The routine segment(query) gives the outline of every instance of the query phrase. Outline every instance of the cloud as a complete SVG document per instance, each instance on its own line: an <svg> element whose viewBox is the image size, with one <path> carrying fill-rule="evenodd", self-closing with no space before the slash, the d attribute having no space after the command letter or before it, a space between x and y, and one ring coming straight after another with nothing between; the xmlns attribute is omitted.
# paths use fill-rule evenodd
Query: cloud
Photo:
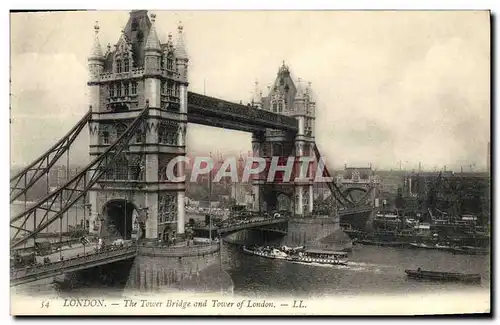
<svg viewBox="0 0 500 325"><path fill-rule="evenodd" d="M175 38L177 20L183 20L190 63L190 90L238 102L249 100L255 78L264 86L273 82L282 59L287 61L294 76L311 81L317 102L316 140L324 156L338 167L345 163L367 165L371 162L379 168L396 168L400 161L407 161L415 168L421 160L425 166L456 166L475 163L479 167L485 167L486 147L490 132L489 97L490 81L489 15L485 12L185 12L156 12L159 34L173 33ZM86 56L91 47L95 20L100 20L102 45L115 43L128 17L127 12L103 12L79 13L16 14L12 22L12 85L12 136L18 147L12 154L12 160L26 161L34 158L40 148L48 147L51 141L65 133L86 111ZM188 136L189 150L198 151L247 151L251 149L250 134L190 125ZM81 150L82 156L88 151L85 145Z"/></svg>

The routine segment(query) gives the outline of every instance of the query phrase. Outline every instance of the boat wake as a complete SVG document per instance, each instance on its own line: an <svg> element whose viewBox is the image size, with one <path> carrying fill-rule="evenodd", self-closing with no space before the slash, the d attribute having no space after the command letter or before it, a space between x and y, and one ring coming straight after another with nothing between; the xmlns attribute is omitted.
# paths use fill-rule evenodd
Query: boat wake
<svg viewBox="0 0 500 325"><path fill-rule="evenodd" d="M313 263L315 262L310 263L293 261L291 263L303 265L308 266L327 268L350 271L359 272L380 273L384 272L384 268L391 268L391 266L387 265L374 264L359 262L350 262L346 265L335 265L329 264Z"/></svg>

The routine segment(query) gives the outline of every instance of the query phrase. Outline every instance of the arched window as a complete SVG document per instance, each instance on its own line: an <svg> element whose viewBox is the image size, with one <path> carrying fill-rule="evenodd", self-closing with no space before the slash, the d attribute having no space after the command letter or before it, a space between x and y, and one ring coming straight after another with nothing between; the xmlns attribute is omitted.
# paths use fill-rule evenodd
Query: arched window
<svg viewBox="0 0 500 325"><path fill-rule="evenodd" d="M115 88L113 84L109 84L108 87L109 91L109 95L110 97L114 97L115 93Z"/></svg>
<svg viewBox="0 0 500 325"><path fill-rule="evenodd" d="M131 84L131 95L136 95L137 93L137 82L133 81Z"/></svg>
<svg viewBox="0 0 500 325"><path fill-rule="evenodd" d="M102 144L106 145L109 144L109 132L107 131L103 131L102 134Z"/></svg>
<svg viewBox="0 0 500 325"><path fill-rule="evenodd" d="M121 59L117 59L116 62L116 71L117 73L121 73L122 71L122 61Z"/></svg>
<svg viewBox="0 0 500 325"><path fill-rule="evenodd" d="M167 81L163 80L161 82L161 88L160 86L161 94L164 95L165 95L166 89L166 82Z"/></svg>
<svg viewBox="0 0 500 325"><path fill-rule="evenodd" d="M124 92L124 96L128 96L129 94L129 85L126 81L123 85Z"/></svg>
<svg viewBox="0 0 500 325"><path fill-rule="evenodd" d="M275 112L275 114L278 110L278 106L276 101L272 101L271 104L272 108L272 112Z"/></svg>
<svg viewBox="0 0 500 325"><path fill-rule="evenodd" d="M172 71L173 69L173 58L171 54L170 53L167 57L167 61L166 68L167 70Z"/></svg>
<svg viewBox="0 0 500 325"><path fill-rule="evenodd" d="M128 180L128 161L124 155L118 155L120 156L116 157L115 164L115 179L118 180Z"/></svg>
<svg viewBox="0 0 500 325"><path fill-rule="evenodd" d="M124 134L127 128L127 126L123 124L118 124L116 128L117 135L117 139L121 137L120 136Z"/></svg>
<svg viewBox="0 0 500 325"><path fill-rule="evenodd" d="M142 128L138 128L136 131L136 138L135 136L136 140L136 143L142 143L144 140L144 132Z"/></svg>
<svg viewBox="0 0 500 325"><path fill-rule="evenodd" d="M175 218L177 211L177 201L175 197L171 194L164 194L159 196L159 201L158 222L160 223L164 223L173 221L177 218Z"/></svg>
<svg viewBox="0 0 500 325"><path fill-rule="evenodd" d="M282 101L278 101L277 106L277 113L282 113L283 111L283 103Z"/></svg>
<svg viewBox="0 0 500 325"><path fill-rule="evenodd" d="M173 94L173 83L169 82L167 82L167 96L172 96Z"/></svg>
<svg viewBox="0 0 500 325"><path fill-rule="evenodd" d="M124 59L123 63L124 67L123 68L124 72L128 72L129 70L129 61L128 59Z"/></svg>
<svg viewBox="0 0 500 325"><path fill-rule="evenodd" d="M118 83L116 86L116 95L117 97L121 97L122 95L122 87L121 83Z"/></svg>

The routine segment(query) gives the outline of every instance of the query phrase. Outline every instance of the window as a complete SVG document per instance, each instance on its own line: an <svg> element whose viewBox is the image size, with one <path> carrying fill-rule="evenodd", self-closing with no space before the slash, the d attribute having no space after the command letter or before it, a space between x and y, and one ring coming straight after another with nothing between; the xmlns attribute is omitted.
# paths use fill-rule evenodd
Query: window
<svg viewBox="0 0 500 325"><path fill-rule="evenodd" d="M172 90L173 86L172 83L168 82L170 83L167 83L167 96L172 96L173 94L173 88Z"/></svg>
<svg viewBox="0 0 500 325"><path fill-rule="evenodd" d="M163 55L160 59L160 69L162 69L163 71L164 67L164 60L165 62Z"/></svg>
<svg viewBox="0 0 500 325"><path fill-rule="evenodd" d="M169 129L165 126L163 125L159 127L158 136L158 141L160 144L177 145L177 133L175 129Z"/></svg>
<svg viewBox="0 0 500 325"><path fill-rule="evenodd" d="M124 96L128 96L129 94L129 85L128 83L124 83Z"/></svg>
<svg viewBox="0 0 500 325"><path fill-rule="evenodd" d="M274 102L272 104L272 110L273 112L277 112L277 104L278 103Z"/></svg>
<svg viewBox="0 0 500 325"><path fill-rule="evenodd" d="M277 112L280 113L284 112L283 111L283 104L281 100L280 102L278 102L277 108Z"/></svg>
<svg viewBox="0 0 500 325"><path fill-rule="evenodd" d="M122 62L119 58L117 61L116 59L116 71L117 73L121 73L122 71Z"/></svg>
<svg viewBox="0 0 500 325"><path fill-rule="evenodd" d="M160 125L158 131L158 142L161 143L165 143L166 135L166 128L162 125Z"/></svg>
<svg viewBox="0 0 500 325"><path fill-rule="evenodd" d="M167 58L167 70L172 71L173 69L173 60L171 56L170 56L168 57Z"/></svg>
<svg viewBox="0 0 500 325"><path fill-rule="evenodd" d="M110 84L108 85L109 89L109 95L110 97L114 97L114 85L112 84Z"/></svg>
<svg viewBox="0 0 500 325"><path fill-rule="evenodd" d="M158 222L161 223L170 222L175 220L175 218L177 211L177 201L175 197L173 195L169 194L164 194L166 195L160 195L159 197L159 201Z"/></svg>
<svg viewBox="0 0 500 325"><path fill-rule="evenodd" d="M131 93L132 95L136 95L137 93L137 81L136 83L135 81L131 83Z"/></svg>
<svg viewBox="0 0 500 325"><path fill-rule="evenodd" d="M104 131L102 134L102 140L103 144L109 144L109 133L108 131Z"/></svg>
<svg viewBox="0 0 500 325"><path fill-rule="evenodd" d="M175 97L180 97L180 88L178 84L176 84L175 87Z"/></svg>
<svg viewBox="0 0 500 325"><path fill-rule="evenodd" d="M165 87L166 89L166 83L163 79L161 82L161 88L160 86L161 90L161 94L164 95L166 90Z"/></svg>
<svg viewBox="0 0 500 325"><path fill-rule="evenodd" d="M143 131L142 129L138 129L136 132L136 143L142 143L144 141L143 136Z"/></svg>
<svg viewBox="0 0 500 325"><path fill-rule="evenodd" d="M122 124L121 124L117 126L116 129L117 134L117 138L121 138L119 137L124 134L127 128L127 126Z"/></svg>
<svg viewBox="0 0 500 325"><path fill-rule="evenodd" d="M128 166L126 163L118 161L115 165L116 177L117 180L128 180Z"/></svg>
<svg viewBox="0 0 500 325"><path fill-rule="evenodd" d="M128 59L124 59L124 72L128 72L129 70L129 61Z"/></svg>
<svg viewBox="0 0 500 325"><path fill-rule="evenodd" d="M122 95L121 89L122 90L121 84L117 84L116 95L117 97L121 97Z"/></svg>
<svg viewBox="0 0 500 325"><path fill-rule="evenodd" d="M166 141L167 144L173 144L174 140L173 142L174 136L172 132L167 132Z"/></svg>

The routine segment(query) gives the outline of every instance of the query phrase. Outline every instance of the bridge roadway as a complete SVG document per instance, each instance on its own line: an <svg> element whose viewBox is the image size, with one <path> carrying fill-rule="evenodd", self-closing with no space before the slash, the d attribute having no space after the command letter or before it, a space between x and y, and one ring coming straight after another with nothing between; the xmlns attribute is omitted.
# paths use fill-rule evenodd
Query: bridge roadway
<svg viewBox="0 0 500 325"><path fill-rule="evenodd" d="M288 223L288 218L282 217L277 218L269 218L265 219L261 218L252 220L235 222L229 225L217 228L218 227L213 227L212 230L218 233L222 236L226 236L232 233L246 229L255 228L260 228L265 227L270 225L283 224ZM205 226L200 228L195 228L197 229L209 231L211 227ZM281 230L269 229L271 231L286 233L286 232Z"/></svg>
<svg viewBox="0 0 500 325"><path fill-rule="evenodd" d="M65 257L65 259L45 264L37 265L20 269L11 269L11 286L14 286L50 277L53 277L64 273L71 272L111 263L135 257L137 254L137 246L130 246L121 248L117 247L106 250L95 252L91 246L85 249L91 252L83 253L83 246L79 248L70 250L76 255L69 258ZM56 252L47 257L58 258L60 253ZM66 250L63 256L67 254ZM82 254L77 257L76 254Z"/></svg>
<svg viewBox="0 0 500 325"><path fill-rule="evenodd" d="M42 262L44 257L48 257L52 262L45 264L39 264L34 266L11 270L11 286L14 286L47 278L56 276L64 273L77 271L97 266L111 263L135 257L139 250L147 255L151 253L145 248L139 247L135 245L121 248L110 246L108 250L96 251L96 246L92 244L85 247L82 245L66 249L61 252L58 251L46 256L37 256L37 262ZM274 218L264 220L244 221L234 225L218 229L219 232L222 236L245 229L252 228L258 228L287 222L287 218ZM176 247L170 247L170 252L166 252L169 256L175 253ZM182 256L189 254L184 247L181 247ZM61 255L65 258L59 261ZM191 247L197 252L193 252L198 254L195 247Z"/></svg>
<svg viewBox="0 0 500 325"><path fill-rule="evenodd" d="M339 209L338 211L338 215L341 216L352 215L360 213L373 211L374 208L370 206L360 206L362 207L358 207L346 209Z"/></svg>

